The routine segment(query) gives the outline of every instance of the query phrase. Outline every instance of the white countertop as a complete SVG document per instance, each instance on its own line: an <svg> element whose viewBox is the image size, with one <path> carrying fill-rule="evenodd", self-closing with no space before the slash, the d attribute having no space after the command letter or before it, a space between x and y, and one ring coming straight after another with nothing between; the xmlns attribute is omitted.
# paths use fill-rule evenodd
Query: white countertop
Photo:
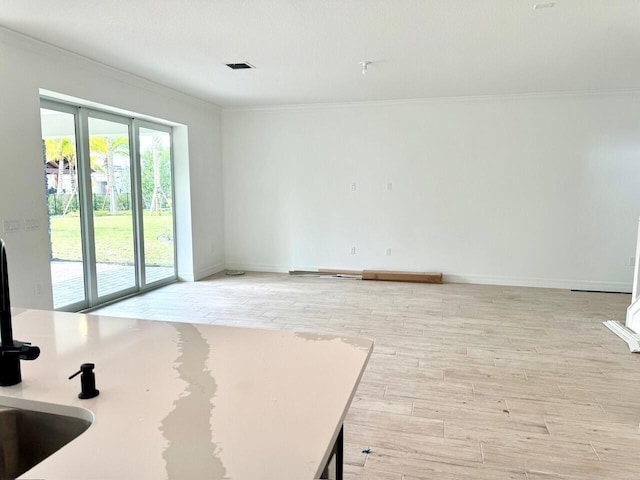
<svg viewBox="0 0 640 480"><path fill-rule="evenodd" d="M41 356L33 361L22 361L22 384L0 388L0 405L24 399L87 409L95 420L86 432L19 478L69 479L248 479L312 479L320 477L374 345L370 340L279 331L131 319L31 310L13 311L13 338L41 347ZM67 380L84 363L95 363L96 385L101 395L89 400L79 400L80 379Z"/></svg>

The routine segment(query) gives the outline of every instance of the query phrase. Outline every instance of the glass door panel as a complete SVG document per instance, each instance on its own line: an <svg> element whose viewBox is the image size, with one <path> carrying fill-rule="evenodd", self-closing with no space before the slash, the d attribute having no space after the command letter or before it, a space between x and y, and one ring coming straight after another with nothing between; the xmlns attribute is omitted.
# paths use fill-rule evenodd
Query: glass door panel
<svg viewBox="0 0 640 480"><path fill-rule="evenodd" d="M80 311L176 279L172 172L171 127L63 103L43 97L41 104L42 145L51 250L51 266L54 306L57 310Z"/></svg>
<svg viewBox="0 0 640 480"><path fill-rule="evenodd" d="M98 298L112 295L137 286L136 278L132 187L131 163L129 133L129 125L90 116L88 120L89 154L91 173L91 193L93 209L93 234L95 249L95 266Z"/></svg>
<svg viewBox="0 0 640 480"><path fill-rule="evenodd" d="M44 165L44 172L46 180L46 198L48 214L51 258L50 256L54 308L59 309L86 302L86 292L84 260L79 197L79 171L76 141L76 114L45 108L41 108L41 119Z"/></svg>
<svg viewBox="0 0 640 480"><path fill-rule="evenodd" d="M144 261L144 272L145 284L149 284L175 276L174 256L174 240L173 235L174 229L172 193L171 160L171 145L169 132L143 127L139 127L140 166L141 170L142 210Z"/></svg>

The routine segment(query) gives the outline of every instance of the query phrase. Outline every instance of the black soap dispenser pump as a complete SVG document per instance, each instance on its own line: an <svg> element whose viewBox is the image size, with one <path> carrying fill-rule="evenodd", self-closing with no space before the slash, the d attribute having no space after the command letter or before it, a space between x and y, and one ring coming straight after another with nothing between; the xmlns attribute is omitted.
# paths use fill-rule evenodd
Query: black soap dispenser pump
<svg viewBox="0 0 640 480"><path fill-rule="evenodd" d="M78 398L83 399L88 399L93 398L99 395L99 391L95 387L95 375L93 371L95 365L92 363L85 363L81 365L80 370L69 377L70 380L79 374L81 374L81 391L78 395Z"/></svg>

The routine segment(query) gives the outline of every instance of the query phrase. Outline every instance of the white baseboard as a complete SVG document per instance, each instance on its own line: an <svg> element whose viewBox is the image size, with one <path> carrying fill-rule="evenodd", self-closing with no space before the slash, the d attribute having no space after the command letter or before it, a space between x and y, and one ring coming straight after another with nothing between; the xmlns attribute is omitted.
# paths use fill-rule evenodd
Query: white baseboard
<svg viewBox="0 0 640 480"><path fill-rule="evenodd" d="M281 273L288 273L291 268L280 266L275 265L253 264L229 263L225 265L225 269L230 270L237 270L253 272Z"/></svg>
<svg viewBox="0 0 640 480"><path fill-rule="evenodd" d="M466 274L443 274L443 283L456 283L530 287L583 290L620 292L632 292L632 282L619 282L591 281L564 279L553 279L530 277L518 277ZM289 266L261 264L235 263L228 263L224 268L232 270L279 273L286 273L290 270L308 270L312 271L322 267L315 266L311 267Z"/></svg>
<svg viewBox="0 0 640 480"><path fill-rule="evenodd" d="M561 279L550 279L529 277L486 276L473 274L467 275L453 275L443 274L443 283L463 283L492 285L533 287L546 288L567 289L601 291L622 292L631 292L632 284L627 282L606 282L577 280Z"/></svg>
<svg viewBox="0 0 640 480"><path fill-rule="evenodd" d="M194 275L196 281L198 281L225 270L224 264L220 263L215 265L203 268L196 271Z"/></svg>
<svg viewBox="0 0 640 480"><path fill-rule="evenodd" d="M198 281L220 272L225 269L224 264L220 263L218 264L200 269L194 272L178 272L178 276L179 280L186 282L193 282Z"/></svg>

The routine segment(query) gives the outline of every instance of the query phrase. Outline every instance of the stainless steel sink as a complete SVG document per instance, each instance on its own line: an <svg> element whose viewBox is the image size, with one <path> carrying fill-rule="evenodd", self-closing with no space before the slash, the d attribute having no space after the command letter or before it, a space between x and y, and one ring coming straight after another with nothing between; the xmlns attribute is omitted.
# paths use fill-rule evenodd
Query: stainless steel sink
<svg viewBox="0 0 640 480"><path fill-rule="evenodd" d="M91 420L75 416L0 405L0 479L13 479L21 475L77 437L90 427Z"/></svg>

